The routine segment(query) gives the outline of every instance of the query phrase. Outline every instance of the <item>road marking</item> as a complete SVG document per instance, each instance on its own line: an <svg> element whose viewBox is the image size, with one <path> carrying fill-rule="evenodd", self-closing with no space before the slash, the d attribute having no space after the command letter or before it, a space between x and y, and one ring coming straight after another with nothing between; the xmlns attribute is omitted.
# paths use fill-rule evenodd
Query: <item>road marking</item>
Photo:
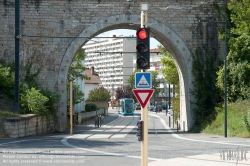
<svg viewBox="0 0 250 166"><path fill-rule="evenodd" d="M62 139L61 142L63 144L66 146L74 148L80 150L88 151L91 152L100 153L104 155L116 156L123 157L132 158L141 159L141 156L133 156L124 154L114 153L102 151L85 148L82 148L68 143L67 141L69 138L73 138L78 135L79 135L78 133L77 135L69 136ZM147 158L150 160L156 161L160 161L163 159L151 158Z"/></svg>
<svg viewBox="0 0 250 166"><path fill-rule="evenodd" d="M26 140L23 140L10 142L0 144L0 146L4 145L17 143L22 142L24 142L32 140L43 140L41 139L30 139Z"/></svg>
<svg viewBox="0 0 250 166"><path fill-rule="evenodd" d="M141 156L133 156L124 154L114 153L102 151L85 148L83 148L70 144L70 142L69 144L67 140L71 138L75 138L79 137L77 138L81 137L82 134L77 134L75 135L69 136L62 139L61 142L63 145L77 149L91 152L99 153L105 155L116 156L123 157L132 158L141 159ZM150 160L155 161L160 161L164 159L151 158L147 158ZM117 120L118 118L119 120L119 117L113 121L107 124L110 124Z"/></svg>
<svg viewBox="0 0 250 166"><path fill-rule="evenodd" d="M202 142L209 143L220 144L229 145L242 146L246 146L250 147L250 145L248 144L237 144L226 142L209 141L203 140L198 140L189 138L185 138L180 136L172 131L166 123L160 116L152 114L148 114L151 116L154 116L160 119L160 120L163 125L173 137L180 139L189 141Z"/></svg>

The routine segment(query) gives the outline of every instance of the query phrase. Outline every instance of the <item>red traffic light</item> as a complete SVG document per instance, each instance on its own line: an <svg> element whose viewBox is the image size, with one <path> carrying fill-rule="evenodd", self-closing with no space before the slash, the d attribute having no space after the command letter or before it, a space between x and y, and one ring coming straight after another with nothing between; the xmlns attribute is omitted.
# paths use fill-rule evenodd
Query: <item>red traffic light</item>
<svg viewBox="0 0 250 166"><path fill-rule="evenodd" d="M144 29L141 29L137 30L136 34L137 36L140 40L144 40L148 38L148 34L146 30Z"/></svg>

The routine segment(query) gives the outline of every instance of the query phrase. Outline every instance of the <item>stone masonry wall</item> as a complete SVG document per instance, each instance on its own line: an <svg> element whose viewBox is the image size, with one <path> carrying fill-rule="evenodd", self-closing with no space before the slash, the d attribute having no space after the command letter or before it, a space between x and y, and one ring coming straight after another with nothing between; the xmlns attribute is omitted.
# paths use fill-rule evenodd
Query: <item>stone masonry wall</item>
<svg viewBox="0 0 250 166"><path fill-rule="evenodd" d="M49 117L35 115L33 114L29 114L25 115L21 115L20 117L11 118L7 118L3 126L3 130L4 134L11 138L26 137L24 136L38 135L47 133L51 133L55 131L55 127L54 120L53 116L47 116Z"/></svg>
<svg viewBox="0 0 250 166"><path fill-rule="evenodd" d="M88 41L100 33L115 29L136 29L140 27L141 6L141 2L148 2L149 6L148 15L149 25L151 29L150 35L158 40L171 54L177 63L180 79L180 101L183 120L190 124L188 128L192 126L192 110L191 105L192 95L189 93L192 88L192 53L199 45L204 40L199 29L199 19L215 19L217 14L213 6L214 2L221 6L227 1L221 0L211 0L207 1L195 0L98 0L21 0L20 9L20 32L21 36L20 41L20 78L22 81L23 73L23 66L29 61L33 63L32 71L41 70L37 80L42 87L61 94L60 102L56 105L57 111L57 120L56 129L59 131L64 131L67 125L66 121L67 113L66 84L69 67L77 51ZM8 62L13 62L15 51L15 39L14 35L15 29L15 5L13 0L4 0L0 5L0 58Z"/></svg>

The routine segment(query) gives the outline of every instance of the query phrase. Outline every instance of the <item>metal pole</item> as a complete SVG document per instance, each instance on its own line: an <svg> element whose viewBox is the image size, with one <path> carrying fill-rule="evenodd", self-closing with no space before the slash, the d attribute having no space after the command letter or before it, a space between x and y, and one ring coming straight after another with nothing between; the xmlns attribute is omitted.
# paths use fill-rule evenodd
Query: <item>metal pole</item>
<svg viewBox="0 0 250 166"><path fill-rule="evenodd" d="M148 107L146 106L145 108L141 108L141 119L143 122L143 140L141 142L141 166L148 166ZM145 11L141 11L141 28L146 27L147 27L148 23L147 22L147 12ZM144 72L144 70L143 70L140 72Z"/></svg>
<svg viewBox="0 0 250 166"><path fill-rule="evenodd" d="M15 101L14 110L15 112L19 112L19 94L19 64L20 46L20 0L15 0L15 90L14 88L15 94Z"/></svg>
<svg viewBox="0 0 250 166"><path fill-rule="evenodd" d="M224 55L224 137L227 137L227 91L226 76L226 59L227 49L226 42L227 44L226 37L226 22L224 23L225 29L225 45L224 52L225 50Z"/></svg>
<svg viewBox="0 0 250 166"><path fill-rule="evenodd" d="M73 85L71 84L73 84L71 80L70 85L70 133L72 136L73 132Z"/></svg>
<svg viewBox="0 0 250 166"><path fill-rule="evenodd" d="M171 93L170 95L170 82L169 85L169 99L168 97L169 101L169 109L171 108L171 104L170 101L171 103L170 97Z"/></svg>

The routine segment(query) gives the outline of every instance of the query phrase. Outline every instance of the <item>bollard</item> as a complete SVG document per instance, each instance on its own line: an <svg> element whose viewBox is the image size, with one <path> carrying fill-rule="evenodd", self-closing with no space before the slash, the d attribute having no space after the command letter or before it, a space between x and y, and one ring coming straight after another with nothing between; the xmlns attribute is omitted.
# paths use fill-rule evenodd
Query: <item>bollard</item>
<svg viewBox="0 0 250 166"><path fill-rule="evenodd" d="M177 122L177 133L178 131L178 127L179 129L178 124L178 119Z"/></svg>
<svg viewBox="0 0 250 166"><path fill-rule="evenodd" d="M183 130L185 133L185 121L183 121Z"/></svg>
<svg viewBox="0 0 250 166"><path fill-rule="evenodd" d="M169 115L169 127L171 127L171 117Z"/></svg>

